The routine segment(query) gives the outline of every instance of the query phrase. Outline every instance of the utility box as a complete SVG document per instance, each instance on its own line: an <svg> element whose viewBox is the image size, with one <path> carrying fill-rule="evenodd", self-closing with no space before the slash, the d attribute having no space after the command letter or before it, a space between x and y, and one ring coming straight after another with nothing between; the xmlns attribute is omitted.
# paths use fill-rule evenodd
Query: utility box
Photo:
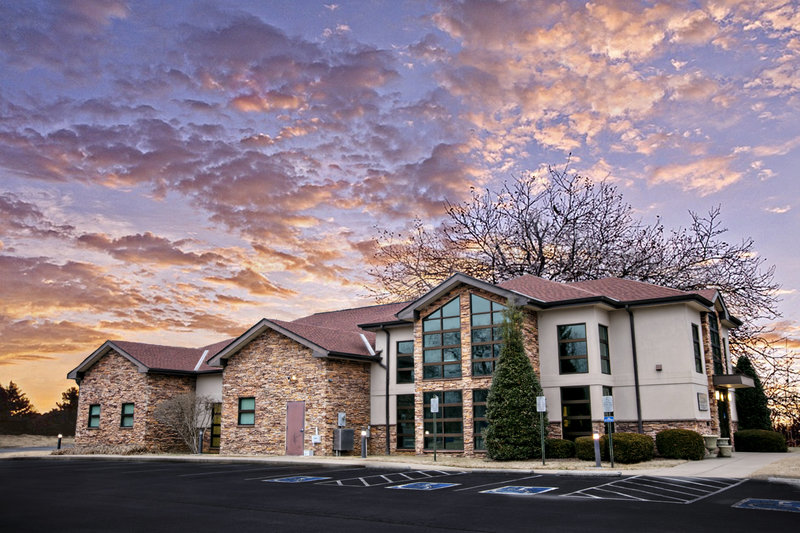
<svg viewBox="0 0 800 533"><path fill-rule="evenodd" d="M334 429L334 440L333 451L352 451L354 448L354 429Z"/></svg>

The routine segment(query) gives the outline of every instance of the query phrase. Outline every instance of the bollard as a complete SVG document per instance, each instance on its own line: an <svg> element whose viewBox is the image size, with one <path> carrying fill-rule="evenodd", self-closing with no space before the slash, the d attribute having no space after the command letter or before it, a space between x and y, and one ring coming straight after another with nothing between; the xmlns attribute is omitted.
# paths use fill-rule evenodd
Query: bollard
<svg viewBox="0 0 800 533"><path fill-rule="evenodd" d="M58 434L57 447L56 449L59 450L61 449L62 441L62 434Z"/></svg>
<svg viewBox="0 0 800 533"><path fill-rule="evenodd" d="M361 440L361 458L366 458L367 456L367 432L366 430L362 430L361 435L362 439Z"/></svg>
<svg viewBox="0 0 800 533"><path fill-rule="evenodd" d="M600 438L600 433L593 433L594 450L596 463L596 467L599 468L601 467Z"/></svg>

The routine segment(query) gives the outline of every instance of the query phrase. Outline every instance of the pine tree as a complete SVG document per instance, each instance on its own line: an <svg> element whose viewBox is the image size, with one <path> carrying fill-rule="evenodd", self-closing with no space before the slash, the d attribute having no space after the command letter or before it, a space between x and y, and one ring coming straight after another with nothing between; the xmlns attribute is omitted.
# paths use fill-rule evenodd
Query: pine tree
<svg viewBox="0 0 800 533"><path fill-rule="evenodd" d="M539 414L536 410L536 397L542 394L542 390L533 368L525 353L522 331L522 312L519 308L508 307L503 325L503 343L487 400L487 415L488 425L485 435L486 446L489 457L495 460L522 460L531 458L540 452L540 435Z"/></svg>
<svg viewBox="0 0 800 533"><path fill-rule="evenodd" d="M736 393L736 406L739 424L739 429L754 429L773 430L766 395L756 370L747 356L740 356L735 367L736 372L753 378L755 384L755 388L739 389Z"/></svg>

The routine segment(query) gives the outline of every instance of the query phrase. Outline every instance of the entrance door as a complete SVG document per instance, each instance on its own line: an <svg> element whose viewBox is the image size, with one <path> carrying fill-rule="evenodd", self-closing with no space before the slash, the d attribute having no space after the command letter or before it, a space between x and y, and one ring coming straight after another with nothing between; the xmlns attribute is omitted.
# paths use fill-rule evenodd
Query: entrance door
<svg viewBox="0 0 800 533"><path fill-rule="evenodd" d="M221 411L222 403L214 403L212 407L212 417L211 430L210 447L212 452L219 453L219 451L221 440Z"/></svg>
<svg viewBox="0 0 800 533"><path fill-rule="evenodd" d="M720 430L720 438L730 438L730 430L728 410L729 409L728 392L723 390L716 393L718 397L717 404L719 416Z"/></svg>
<svg viewBox="0 0 800 533"><path fill-rule="evenodd" d="M295 401L293 402L287 402L286 446L286 455L302 455L304 448L304 421L305 401Z"/></svg>

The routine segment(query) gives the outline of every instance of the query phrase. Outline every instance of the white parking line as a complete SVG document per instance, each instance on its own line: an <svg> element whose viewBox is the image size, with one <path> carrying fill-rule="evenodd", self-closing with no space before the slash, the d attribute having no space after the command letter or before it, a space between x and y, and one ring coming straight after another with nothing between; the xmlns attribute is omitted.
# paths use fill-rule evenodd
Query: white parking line
<svg viewBox="0 0 800 533"><path fill-rule="evenodd" d="M245 478L245 481L258 480L262 480L276 478L289 477L289 475L283 473L277 475L264 477L264 476L253 478ZM318 472L327 474L329 473L338 472L358 470L363 470L363 466L358 468L339 469L329 470L322 470ZM310 475L310 471L309 473L297 474L298 476L303 475ZM311 472L317 472L316 470Z"/></svg>
<svg viewBox="0 0 800 533"><path fill-rule="evenodd" d="M541 473L540 475L536 475L530 476L509 480L505 480L497 482L468 487L463 488L454 490L453 492L463 491L485 487L489 486L505 484L509 484L514 482L519 481L541 477Z"/></svg>

